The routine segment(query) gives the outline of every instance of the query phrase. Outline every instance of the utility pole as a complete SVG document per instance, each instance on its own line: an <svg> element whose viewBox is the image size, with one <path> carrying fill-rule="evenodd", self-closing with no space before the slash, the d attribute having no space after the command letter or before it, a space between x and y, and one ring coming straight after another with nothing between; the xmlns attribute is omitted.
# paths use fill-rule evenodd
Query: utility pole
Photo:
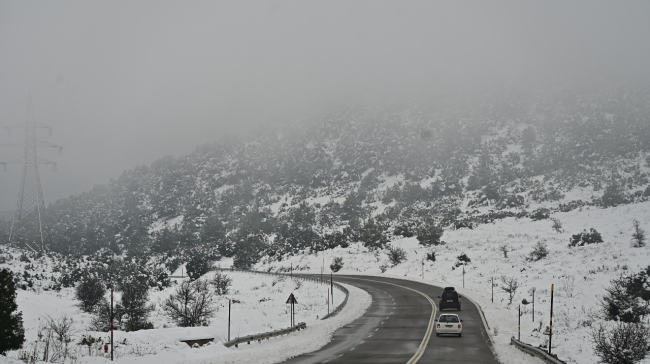
<svg viewBox="0 0 650 364"><path fill-rule="evenodd" d="M333 290L333 273L331 272L330 284L331 296L332 301L332 305L334 305Z"/></svg>
<svg viewBox="0 0 650 364"><path fill-rule="evenodd" d="M535 287L533 287L532 292L532 319L533 323L535 321L534 316L535 318Z"/></svg>
<svg viewBox="0 0 650 364"><path fill-rule="evenodd" d="M465 288L465 266L463 263L463 273L462 271L463 279L463 288Z"/></svg>
<svg viewBox="0 0 650 364"><path fill-rule="evenodd" d="M40 241L40 249L44 250L43 224L45 207L38 169L38 164L49 164L53 166L53 170L56 171L56 163L37 156L37 148L57 148L60 156L63 150L62 146L36 139L36 129L48 129L51 136L53 128L36 122L33 110L31 92L28 98L27 115L24 123L4 127L10 133L12 128L24 129L24 140L6 143L2 146L23 147L23 157L0 163L6 169L6 164L22 164L23 168L19 193L9 235L9 243L23 240L29 249L36 250L28 244Z"/></svg>
<svg viewBox="0 0 650 364"><path fill-rule="evenodd" d="M229 303L228 320L228 341L230 341L231 322L231 299L229 299Z"/></svg>

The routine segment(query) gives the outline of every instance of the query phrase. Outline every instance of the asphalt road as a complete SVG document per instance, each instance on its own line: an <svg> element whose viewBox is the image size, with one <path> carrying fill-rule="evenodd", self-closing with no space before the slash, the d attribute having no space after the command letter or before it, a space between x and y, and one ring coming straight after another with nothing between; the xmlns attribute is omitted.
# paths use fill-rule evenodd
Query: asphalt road
<svg viewBox="0 0 650 364"><path fill-rule="evenodd" d="M430 326L432 312L436 318L440 315L437 305L442 288L405 280L368 276L335 276L335 282L351 284L366 291L372 296L372 304L363 316L336 331L331 342L320 350L285 361L286 364L331 363L352 363L356 364L369 363L377 364L386 363L469 363L498 364L494 355L477 308L467 299L462 300L462 311L449 310L444 312L458 313L463 321L463 337L436 337L435 327Z"/></svg>

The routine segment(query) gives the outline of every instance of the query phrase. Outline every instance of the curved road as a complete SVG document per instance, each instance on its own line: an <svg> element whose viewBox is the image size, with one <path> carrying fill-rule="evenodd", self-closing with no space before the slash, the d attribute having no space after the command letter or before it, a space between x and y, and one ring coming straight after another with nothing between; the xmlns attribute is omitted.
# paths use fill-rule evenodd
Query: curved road
<svg viewBox="0 0 650 364"><path fill-rule="evenodd" d="M435 327L429 325L433 313L437 319L439 313L437 305L442 289L437 287L415 282L381 277L365 276L335 276L335 282L351 284L366 291L372 296L372 304L363 316L336 331L331 342L318 351L296 357L284 362L288 364L337 363L374 363L466 363L499 364L493 353L478 310L469 300L462 300L462 311L449 310L453 313L458 313L463 321L463 337L436 337Z"/></svg>

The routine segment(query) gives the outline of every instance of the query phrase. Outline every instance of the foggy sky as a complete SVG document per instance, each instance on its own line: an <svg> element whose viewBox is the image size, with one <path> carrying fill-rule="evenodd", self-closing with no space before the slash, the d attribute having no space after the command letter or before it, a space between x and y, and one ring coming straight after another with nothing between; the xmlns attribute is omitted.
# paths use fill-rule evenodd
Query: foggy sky
<svg viewBox="0 0 650 364"><path fill-rule="evenodd" d="M650 1L540 1L536 2L454 1L230 1L1 1L0 6L0 126L24 122L28 92L32 94L36 120L55 128L52 138L40 133L41 139L65 146L63 157L42 149L40 156L59 162L56 174L46 167L40 169L46 203L81 192L119 176L121 172L169 154L179 155L191 152L197 145L258 128L267 121L309 117L333 101L451 90L459 92L514 83L525 84L603 80L607 82L648 79L650 59ZM0 171L0 210L13 209L17 197L20 165L9 165L7 173ZM20 150L2 147L0 161L20 157ZM16 139L20 130L13 130L11 139L1 132L0 144Z"/></svg>

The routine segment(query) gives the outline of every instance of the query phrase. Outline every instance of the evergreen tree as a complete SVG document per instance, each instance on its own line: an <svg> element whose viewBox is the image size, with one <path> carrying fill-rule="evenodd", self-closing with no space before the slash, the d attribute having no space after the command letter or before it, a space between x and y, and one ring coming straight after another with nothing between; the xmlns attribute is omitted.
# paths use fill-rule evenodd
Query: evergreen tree
<svg viewBox="0 0 650 364"><path fill-rule="evenodd" d="M81 301L83 310L89 312L93 310L94 306L98 304L102 299L104 295L105 291L104 286L99 279L95 278L87 278L77 286L76 291L76 298Z"/></svg>
<svg viewBox="0 0 650 364"><path fill-rule="evenodd" d="M25 337L21 312L17 312L16 295L16 290L12 272L5 268L0 271L0 355L5 355L7 351L20 349L25 341Z"/></svg>
<svg viewBox="0 0 650 364"><path fill-rule="evenodd" d="M148 295L148 286L146 281L142 279L135 278L124 282L121 286L122 296L121 301L123 309L123 319L126 332L127 331L134 331L153 328L153 325L148 320L148 315L151 310L147 305Z"/></svg>

